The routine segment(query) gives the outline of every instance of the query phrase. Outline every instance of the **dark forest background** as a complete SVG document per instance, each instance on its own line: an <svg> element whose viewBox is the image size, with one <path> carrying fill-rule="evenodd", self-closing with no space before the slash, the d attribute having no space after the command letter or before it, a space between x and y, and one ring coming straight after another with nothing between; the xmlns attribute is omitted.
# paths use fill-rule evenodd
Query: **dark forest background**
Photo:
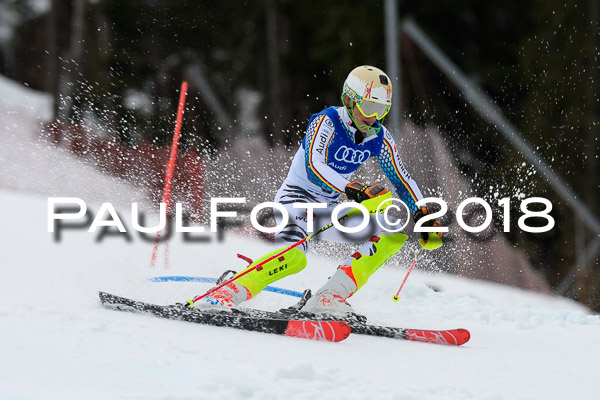
<svg viewBox="0 0 600 400"><path fill-rule="evenodd" d="M0 9L11 22L12 33L0 46L0 73L30 86L54 94L56 119L76 125L84 119L95 123L95 130L134 147L143 142L161 147L170 141L179 87L183 78L191 83L181 146L215 154L227 146L234 132L262 139L270 146L297 146L310 114L326 106L338 104L342 84L348 72L357 65L370 64L385 68L384 1L313 2L261 0L256 1L90 0L52 0L41 10L36 1L8 0ZM600 47L599 6L597 1L513 0L490 2L459 0L399 1L399 20L411 16L460 69L484 89L538 152L598 216L600 201L600 108L599 57ZM524 160L465 101L459 92L404 34L398 33L402 65L402 117L419 125L436 127L448 142L457 161L479 195L488 197L490 184L520 178L505 172ZM516 245L529 249L533 263L540 268L555 288L570 271L584 246L599 237L586 229L541 178L535 181L535 193L553 201L557 228L546 234L528 234L516 229L507 236ZM600 305L600 277L597 258L581 268L569 294L599 309Z"/></svg>

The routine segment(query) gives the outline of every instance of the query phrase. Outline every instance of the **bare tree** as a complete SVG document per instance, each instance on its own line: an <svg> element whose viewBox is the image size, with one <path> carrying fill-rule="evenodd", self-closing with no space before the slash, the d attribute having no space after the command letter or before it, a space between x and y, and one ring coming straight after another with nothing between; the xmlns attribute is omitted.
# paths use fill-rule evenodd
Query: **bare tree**
<svg viewBox="0 0 600 400"><path fill-rule="evenodd" d="M64 2L59 0L52 1L52 20L53 34L51 34L49 40L55 53L56 64L54 65L56 82L54 91L55 105L55 115L59 121L64 122L68 121L72 117L78 118L77 114L74 110L74 99L78 81L81 74L81 67L83 44L85 29L85 10L86 0L73 0L72 5L65 6ZM64 17L70 14L71 23L68 32L68 47L67 51L62 51L60 33L61 22L69 19Z"/></svg>

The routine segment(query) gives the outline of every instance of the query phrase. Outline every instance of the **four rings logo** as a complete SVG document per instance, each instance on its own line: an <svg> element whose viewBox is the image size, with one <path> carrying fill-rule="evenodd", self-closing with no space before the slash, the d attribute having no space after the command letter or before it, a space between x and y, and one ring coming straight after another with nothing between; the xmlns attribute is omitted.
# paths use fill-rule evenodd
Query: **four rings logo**
<svg viewBox="0 0 600 400"><path fill-rule="evenodd" d="M362 151L349 148L345 146L341 146L337 151L333 157L338 161L344 161L350 163L357 164L361 164L365 162L369 158L371 154L369 150Z"/></svg>

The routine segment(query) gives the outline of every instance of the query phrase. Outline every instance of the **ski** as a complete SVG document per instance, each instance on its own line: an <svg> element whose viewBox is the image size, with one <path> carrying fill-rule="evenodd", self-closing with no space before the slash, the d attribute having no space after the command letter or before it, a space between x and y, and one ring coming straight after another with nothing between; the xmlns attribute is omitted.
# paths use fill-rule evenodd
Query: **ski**
<svg viewBox="0 0 600 400"><path fill-rule="evenodd" d="M231 327L239 329L319 340L340 341L345 339L352 333L396 339L459 346L467 343L470 339L470 332L466 329L432 330L412 329L382 326L367 324L363 318L351 318L341 321L330 316L325 316L287 309L277 312L273 312L244 308L236 308L229 312L209 312L187 307L181 304L162 306L129 299L104 292L99 292L100 299L103 305L109 308L125 311L148 313L159 317L217 326Z"/></svg>
<svg viewBox="0 0 600 400"><path fill-rule="evenodd" d="M350 335L351 330L346 322L333 320L314 320L306 319L298 320L287 318L282 315L267 317L255 316L237 312L215 312L201 311L181 304L162 306L129 299L104 292L99 292L100 301L105 307L117 310L149 314L163 318L223 327L230 327L245 330L318 340L337 342L344 340Z"/></svg>
<svg viewBox="0 0 600 400"><path fill-rule="evenodd" d="M367 324L365 317L353 315L346 319L342 319L350 326L352 333L366 335L384 337L394 339L458 346L465 344L470 340L470 332L466 329L434 330L412 329L382 326ZM333 319L332 316L313 314L292 309L284 309L277 312L272 312L250 309L234 309L238 314L266 318L291 318L297 320L301 320L306 319L324 321Z"/></svg>
<svg viewBox="0 0 600 400"><path fill-rule="evenodd" d="M353 333L391 338L430 343L459 346L467 343L470 339L470 333L467 329L435 330L426 330L399 328L362 324L357 324L351 323L350 326Z"/></svg>

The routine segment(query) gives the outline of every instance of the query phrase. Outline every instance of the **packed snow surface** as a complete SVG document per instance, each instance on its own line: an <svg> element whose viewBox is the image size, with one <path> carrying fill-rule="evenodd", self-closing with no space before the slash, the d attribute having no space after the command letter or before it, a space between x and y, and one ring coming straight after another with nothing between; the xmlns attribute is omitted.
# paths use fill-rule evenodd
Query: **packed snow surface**
<svg viewBox="0 0 600 400"><path fill-rule="evenodd" d="M600 340L600 319L572 302L467 279L415 271L401 293L400 303L391 301L406 270L401 268L384 267L350 300L354 308L375 323L401 327L437 329L467 327L473 338L464 347L453 347L355 335L340 343L319 342L169 320L103 309L97 298L98 290L161 304L181 302L208 289L210 284L187 282L149 282L150 277L169 275L217 277L225 268L242 268L244 263L236 258L236 251L255 258L270 250L269 244L228 234L223 242L186 243L176 236L169 246L170 268L164 268L162 251L156 268L149 268L152 244L141 241L135 232L130 243L121 237L109 236L96 243L97 235L83 230L64 231L60 243L47 230L47 199L0 192L3 254L0 270L0 355L0 399L144 398L177 399L217 398L222 399L254 398L511 399L592 399L600 388L596 374ZM296 290L319 287L336 268L336 261L310 255L306 271L276 283L281 287ZM295 303L295 298L265 291L246 305L272 311Z"/></svg>
<svg viewBox="0 0 600 400"><path fill-rule="evenodd" d="M169 268L164 265L166 246L161 244L157 266L149 268L152 244L131 230L131 215L127 206L117 206L130 232L129 241L123 236L100 236L83 228L62 231L60 242L48 230L48 196L82 196L92 211L98 211L101 202L117 198L117 204L136 200L136 193L120 183L102 176L46 144L32 141L47 100L17 88L4 92L0 109L0 164L4 175L0 185L0 399L376 399L596 399L600 390L597 368L600 351L600 318L572 301L492 284L423 271L423 265L417 264L396 304L392 299L410 264L414 243L404 247L404 264L382 267L350 301L356 311L368 316L371 323L402 327L428 329L467 328L472 339L461 348L355 335L340 343L320 342L181 322L105 309L98 300L98 290L161 304L184 301L207 290L210 284L187 282L150 282L151 277L171 275L217 277L225 270L245 267L236 252L256 259L271 249L268 243L228 233L223 241L204 233L205 241L185 242L180 233L169 243ZM309 254L309 264L303 272L277 282L276 286L299 291L319 288L334 271L339 261ZM246 305L271 311L294 304L297 298L264 291Z"/></svg>

